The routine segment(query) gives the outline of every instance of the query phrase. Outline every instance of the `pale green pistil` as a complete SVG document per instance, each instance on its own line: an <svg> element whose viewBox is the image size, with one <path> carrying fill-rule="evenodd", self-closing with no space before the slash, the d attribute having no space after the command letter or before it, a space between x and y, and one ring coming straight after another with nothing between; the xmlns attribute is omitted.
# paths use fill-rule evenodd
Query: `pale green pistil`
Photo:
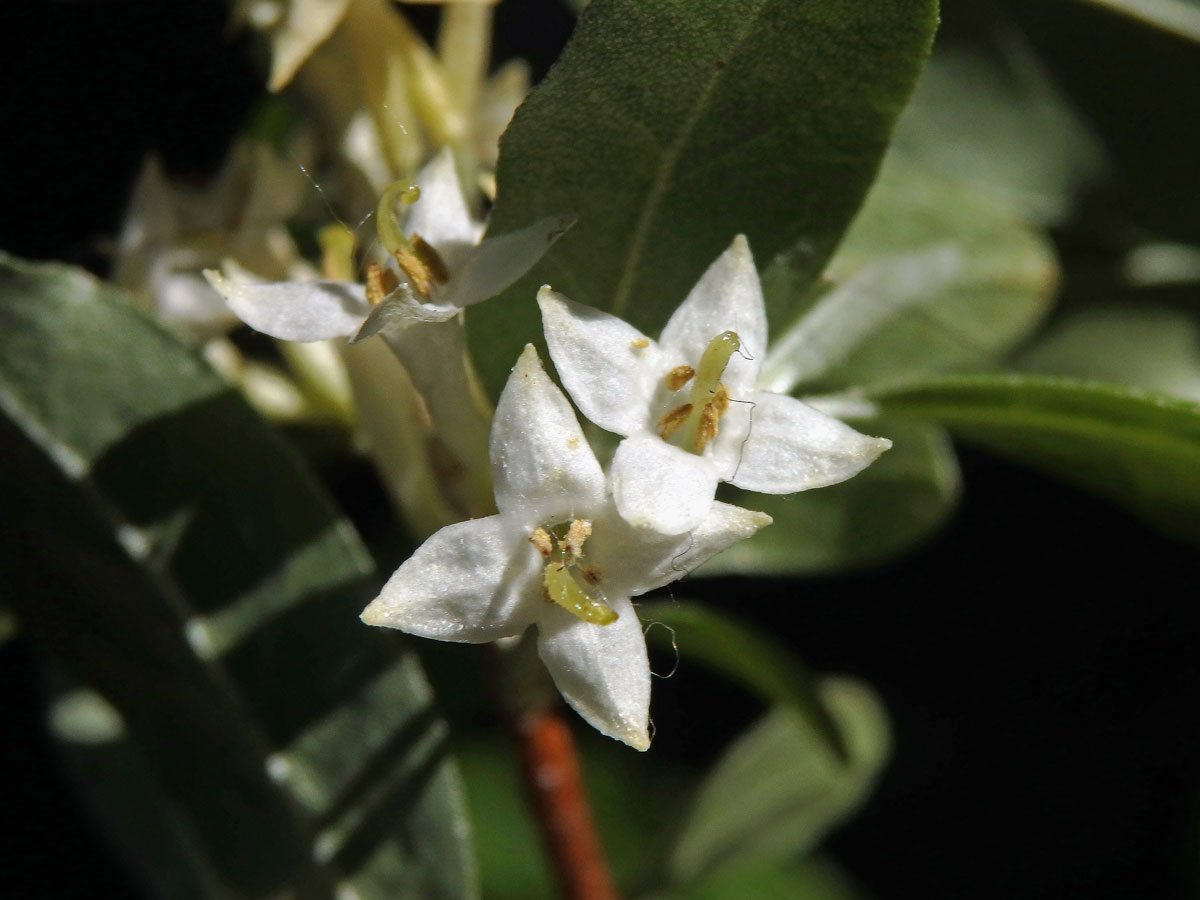
<svg viewBox="0 0 1200 900"><path fill-rule="evenodd" d="M394 205L398 199L409 205L416 202L421 194L419 188L404 181L392 182L381 195L376 211L376 224L380 242L388 251L408 278L412 288L422 299L429 300L434 284L443 284L450 278L445 264L434 248L416 234L406 237L394 214Z"/></svg>
<svg viewBox="0 0 1200 900"><path fill-rule="evenodd" d="M554 603L586 622L599 625L607 625L616 621L619 615L604 603L604 596L596 587L600 573L585 561L582 548L591 532L591 524L582 520L574 520L569 527L561 524L550 531L539 527L530 536L530 542L547 560L543 575L543 595L546 600Z"/></svg>
<svg viewBox="0 0 1200 900"><path fill-rule="evenodd" d="M690 366L680 366L668 373L666 383L670 390L678 390L691 379L692 385L689 395L689 402L673 409L660 418L658 423L659 435L684 449L700 454L718 432L719 422L730 404L728 393L721 379L732 355L740 349L740 339L734 331L725 331L713 338L702 355L698 369L693 370Z"/></svg>

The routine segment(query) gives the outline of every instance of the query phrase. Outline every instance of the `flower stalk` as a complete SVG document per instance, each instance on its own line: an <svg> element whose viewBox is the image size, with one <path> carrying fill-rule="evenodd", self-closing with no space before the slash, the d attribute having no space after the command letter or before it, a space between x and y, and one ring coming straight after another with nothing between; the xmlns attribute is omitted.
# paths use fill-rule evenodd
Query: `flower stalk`
<svg viewBox="0 0 1200 900"><path fill-rule="evenodd" d="M552 707L546 706L519 714L515 726L525 779L532 807L559 882L561 894L566 900L617 900L618 896L613 885L599 837L595 829L585 791L575 743L566 722Z"/></svg>

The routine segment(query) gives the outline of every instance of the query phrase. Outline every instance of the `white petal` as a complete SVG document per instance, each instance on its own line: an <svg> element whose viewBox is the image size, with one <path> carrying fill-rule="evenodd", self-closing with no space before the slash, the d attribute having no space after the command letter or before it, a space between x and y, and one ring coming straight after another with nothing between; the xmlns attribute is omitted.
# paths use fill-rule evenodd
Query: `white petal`
<svg viewBox="0 0 1200 900"><path fill-rule="evenodd" d="M867 436L793 398L777 394L758 393L751 395L754 405L750 434L742 446L741 458L730 483L748 490L776 494L785 494L839 483L857 474L891 446L890 440Z"/></svg>
<svg viewBox="0 0 1200 900"><path fill-rule="evenodd" d="M349 0L290 0L284 7L284 20L269 29L272 54L272 63L269 87L276 92L290 82L296 72L318 46L327 39L344 15Z"/></svg>
<svg viewBox="0 0 1200 900"><path fill-rule="evenodd" d="M656 345L637 330L619 318L591 307L576 303L553 291L547 285L538 293L547 345L561 381L584 416L606 430L626 437L652 425L649 405L658 380L665 376L667 368Z"/></svg>
<svg viewBox="0 0 1200 900"><path fill-rule="evenodd" d="M740 234L729 247L707 270L665 326L659 341L663 353L672 359L681 358L694 366L712 339L726 330L737 332L741 342L741 350L732 357L722 381L734 392L752 388L767 350L767 325L764 301L757 271L746 239Z"/></svg>
<svg viewBox="0 0 1200 900"><path fill-rule="evenodd" d="M366 624L396 628L415 635L435 639L475 643L521 633L533 622L544 606L540 593L541 556L528 543L520 524L498 515L447 526L426 540L409 559L400 566L361 615Z"/></svg>
<svg viewBox="0 0 1200 900"><path fill-rule="evenodd" d="M714 501L708 513L696 528L684 534L667 536L632 528L612 510L593 517L593 532L586 545L587 560L594 566L598 579L597 587L606 595L639 595L677 580L732 544L749 537L772 521L769 515Z"/></svg>
<svg viewBox="0 0 1200 900"><path fill-rule="evenodd" d="M442 302L460 308L494 297L527 272L547 251L552 244L574 224L574 216L556 216L542 219L522 229L486 239L478 246L465 250L441 296Z"/></svg>
<svg viewBox="0 0 1200 900"><path fill-rule="evenodd" d="M609 604L618 614L618 620L605 626L588 623L557 606L548 606L539 624L539 653L560 692L571 707L596 729L639 750L646 750L650 744L649 732L650 671L642 627L628 597L609 598Z"/></svg>
<svg viewBox="0 0 1200 900"><path fill-rule="evenodd" d="M546 374L532 345L527 345L512 373L499 399L491 431L491 454L497 506L503 512L510 511L544 524L552 519L585 514L603 503L605 485L603 473L567 399Z"/></svg>
<svg viewBox="0 0 1200 900"><path fill-rule="evenodd" d="M444 322L456 316L460 310L454 307L422 302L416 298L408 284L401 284L398 288L373 307L359 329L351 339L352 343L361 341L384 330L399 330L418 322Z"/></svg>
<svg viewBox="0 0 1200 900"><path fill-rule="evenodd" d="M714 468L708 460L667 443L654 434L643 433L622 441L613 458L611 474L614 499L621 516L636 528L649 529L664 535L678 535L696 528L710 511L718 480Z"/></svg>
<svg viewBox="0 0 1200 900"><path fill-rule="evenodd" d="M205 276L239 318L256 330L280 339L303 342L350 336L356 333L370 310L363 286L333 281L251 283L224 277L216 271L206 269Z"/></svg>
<svg viewBox="0 0 1200 900"><path fill-rule="evenodd" d="M449 148L444 148L417 174L416 183L420 190L420 196L411 206L403 229L410 234L417 234L441 253L445 262L450 265L455 252L478 243L484 227L471 217L458 177L453 156Z"/></svg>
<svg viewBox="0 0 1200 900"><path fill-rule="evenodd" d="M127 254L151 244L167 245L178 238L180 227L175 202L175 196L158 157L152 154L145 159L130 199L118 241L119 253Z"/></svg>

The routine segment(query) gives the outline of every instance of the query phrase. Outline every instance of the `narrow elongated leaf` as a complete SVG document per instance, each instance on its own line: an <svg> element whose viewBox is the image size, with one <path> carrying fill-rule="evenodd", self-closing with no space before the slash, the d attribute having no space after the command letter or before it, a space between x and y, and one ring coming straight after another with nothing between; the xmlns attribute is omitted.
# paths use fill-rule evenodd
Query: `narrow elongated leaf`
<svg viewBox="0 0 1200 900"><path fill-rule="evenodd" d="M1111 384L1045 376L1001 374L942 378L878 393L875 397L884 414L940 423L954 435L1083 486L1134 511L1167 532L1194 541L1200 541L1200 405L1162 395Z"/></svg>
<svg viewBox="0 0 1200 900"><path fill-rule="evenodd" d="M1089 307L1073 311L1042 334L1037 342L1014 360L1014 366L1026 371L1094 379L1165 393L1182 399L1200 402L1200 320L1186 312L1144 302Z"/></svg>
<svg viewBox="0 0 1200 900"><path fill-rule="evenodd" d="M803 240L809 279L820 271L874 176L896 118L912 89L936 26L936 0L897 0L885 4L864 0L740 0L700 3L685 0L594 0L581 15L574 36L554 69L517 112L501 143L497 201L489 228L501 234L548 215L576 213L578 222L533 271L497 300L473 309L469 318L473 349L489 388L497 392L524 343L541 333L534 298L537 287L547 282L573 299L623 316L654 336L702 273L738 233L745 233L760 261Z"/></svg>
<svg viewBox="0 0 1200 900"><path fill-rule="evenodd" d="M962 370L990 365L1027 335L1048 311L1058 272L1049 243L1037 232L967 189L932 175L892 155L825 274L834 285L822 295L791 299L793 307L807 305L788 329L775 334L759 383L767 390L812 393L906 379L930 372ZM803 291L803 284L777 267L792 265L789 257L774 263L767 279L774 292Z"/></svg>
<svg viewBox="0 0 1200 900"><path fill-rule="evenodd" d="M793 709L824 737L836 757L845 758L846 752L842 737L829 713L815 692L815 679L793 653L769 636L719 611L694 602L653 601L639 605L638 614L643 622L665 625L666 629L647 628L647 640L670 644L682 657L693 659L739 683L769 703Z"/></svg>
<svg viewBox="0 0 1200 900"><path fill-rule="evenodd" d="M812 850L824 835L863 802L890 751L890 734L882 704L873 691L861 682L846 678L827 678L818 690L848 748L848 759L844 763L832 755L824 738L790 708L777 708L767 713L729 748L702 785L669 861L672 878L677 884L690 881L705 872L737 864L792 860Z"/></svg>
<svg viewBox="0 0 1200 900"><path fill-rule="evenodd" d="M192 862L184 873L142 857L151 885L191 884L195 896L324 898L351 891L361 897L461 898L474 894L474 877L456 774L445 759L445 727L432 712L430 691L410 650L356 620L375 580L363 546L286 447L196 355L146 319L116 293L76 270L0 260L0 499L0 562L6 597L29 633L117 710L120 726L112 740L129 740L132 749L92 754L88 762L99 778L129 779L145 763L143 791L165 807L157 816L113 802L113 791L95 795L108 814L126 820L116 834L130 856L139 858L141 830L160 825L155 859Z"/></svg>
<svg viewBox="0 0 1200 900"><path fill-rule="evenodd" d="M932 534L944 522L957 501L960 485L958 466L947 435L939 428L915 424L871 421L868 431L891 439L894 446L855 478L820 490L785 496L757 494L730 488L721 497L738 505L767 512L774 520L771 526L726 550L704 566L698 574L797 575L839 571L879 562L907 551Z"/></svg>
<svg viewBox="0 0 1200 900"><path fill-rule="evenodd" d="M1200 42L1200 0L1080 0L1125 15L1149 25L1168 31L1190 40Z"/></svg>
<svg viewBox="0 0 1200 900"><path fill-rule="evenodd" d="M727 866L686 885L680 886L663 895L654 895L654 900L741 900L750 896L757 900L867 900L868 895L860 889L830 861L817 857L787 864L763 863Z"/></svg>

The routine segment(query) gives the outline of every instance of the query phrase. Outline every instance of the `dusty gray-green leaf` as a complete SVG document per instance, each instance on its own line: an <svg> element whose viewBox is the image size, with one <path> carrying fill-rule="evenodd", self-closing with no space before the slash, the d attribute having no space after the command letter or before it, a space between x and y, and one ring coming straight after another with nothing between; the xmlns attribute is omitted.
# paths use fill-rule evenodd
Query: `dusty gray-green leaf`
<svg viewBox="0 0 1200 900"><path fill-rule="evenodd" d="M1136 512L1161 530L1192 541L1200 541L1200 405L1168 396L1106 383L1035 375L999 374L950 377L935 379L877 393L874 398L885 415L938 423L958 437L1086 488Z"/></svg>
<svg viewBox="0 0 1200 900"><path fill-rule="evenodd" d="M1149 303L1129 303L1082 308L1071 312L1040 335L1038 341L1012 361L1016 367L1025 371L1101 380L1160 392L1194 402L1200 402L1200 325L1195 316L1183 311Z"/></svg>
<svg viewBox="0 0 1200 900"><path fill-rule="evenodd" d="M710 263L742 232L761 261L803 241L808 278L815 278L863 198L928 51L937 17L937 0L805 0L729 0L701 4L686 0L594 0L579 17L575 34L555 67L517 112L501 143L497 202L488 228L501 234L548 215L575 214L579 221L531 272L497 299L472 309L468 319L473 351L489 389L498 391L524 344L541 334L535 292L545 282L572 298L626 318L654 336Z"/></svg>
<svg viewBox="0 0 1200 900"><path fill-rule="evenodd" d="M639 604L638 615L647 625L646 634L648 641L672 647L682 658L695 660L755 693L768 703L793 709L823 736L835 758L847 758L842 735L815 690L814 678L796 655L771 637L718 610L695 602L653 601ZM651 622L667 627L649 628Z"/></svg>
<svg viewBox="0 0 1200 900"><path fill-rule="evenodd" d="M793 860L812 851L822 838L863 803L890 752L890 731L881 701L866 684L849 678L833 677L823 680L817 689L849 751L844 763L832 755L825 739L791 708L774 708L732 744L701 786L668 863L673 882L686 883L710 871L741 864Z"/></svg>
<svg viewBox="0 0 1200 900"><path fill-rule="evenodd" d="M895 152L947 179L963 183L1017 219L1044 224L1056 224L1071 213L1077 194L1105 170L1105 156L1100 144L1017 30L995 30L988 45L944 43L937 46L897 127L893 145Z"/></svg>
<svg viewBox="0 0 1200 900"><path fill-rule="evenodd" d="M774 524L721 553L699 571L700 575L740 574L747 575L802 575L840 571L877 563L906 552L930 536L942 525L956 504L961 484L955 454L943 429L918 424L872 421L866 431L892 439L893 447L853 479L826 488L784 496L751 493L732 488L722 488L722 500L769 513Z"/></svg>
<svg viewBox="0 0 1200 900"><path fill-rule="evenodd" d="M1200 42L1200 0L1081 0L1081 1L1122 14L1151 26L1165 30L1190 40Z"/></svg>
<svg viewBox="0 0 1200 900"><path fill-rule="evenodd" d="M476 892L462 799L445 751L446 727L433 713L431 692L410 649L357 621L376 579L364 548L292 452L198 356L143 316L118 292L71 268L28 264L0 259L0 510L0 564L6 597L28 633L117 711L131 753L93 754L88 765L119 780L144 763L142 792L165 807L136 821L100 784L94 797L105 813L125 821L115 835L152 884L191 885L197 896L331 898L338 892L374 897L465 898ZM143 830L164 828L146 851L190 867L168 872L139 854ZM64 736L73 741L104 723L79 705Z"/></svg>
<svg viewBox="0 0 1200 900"><path fill-rule="evenodd" d="M929 372L962 370L989 365L1030 333L1048 310L1057 278L1057 267L1049 244L1041 235L967 189L933 176L892 154L825 275L833 284L822 293L792 300L805 307L788 329L776 331L758 384L765 390L811 393L900 380ZM777 267L790 265L786 258L769 267L767 282L773 291L804 290Z"/></svg>

